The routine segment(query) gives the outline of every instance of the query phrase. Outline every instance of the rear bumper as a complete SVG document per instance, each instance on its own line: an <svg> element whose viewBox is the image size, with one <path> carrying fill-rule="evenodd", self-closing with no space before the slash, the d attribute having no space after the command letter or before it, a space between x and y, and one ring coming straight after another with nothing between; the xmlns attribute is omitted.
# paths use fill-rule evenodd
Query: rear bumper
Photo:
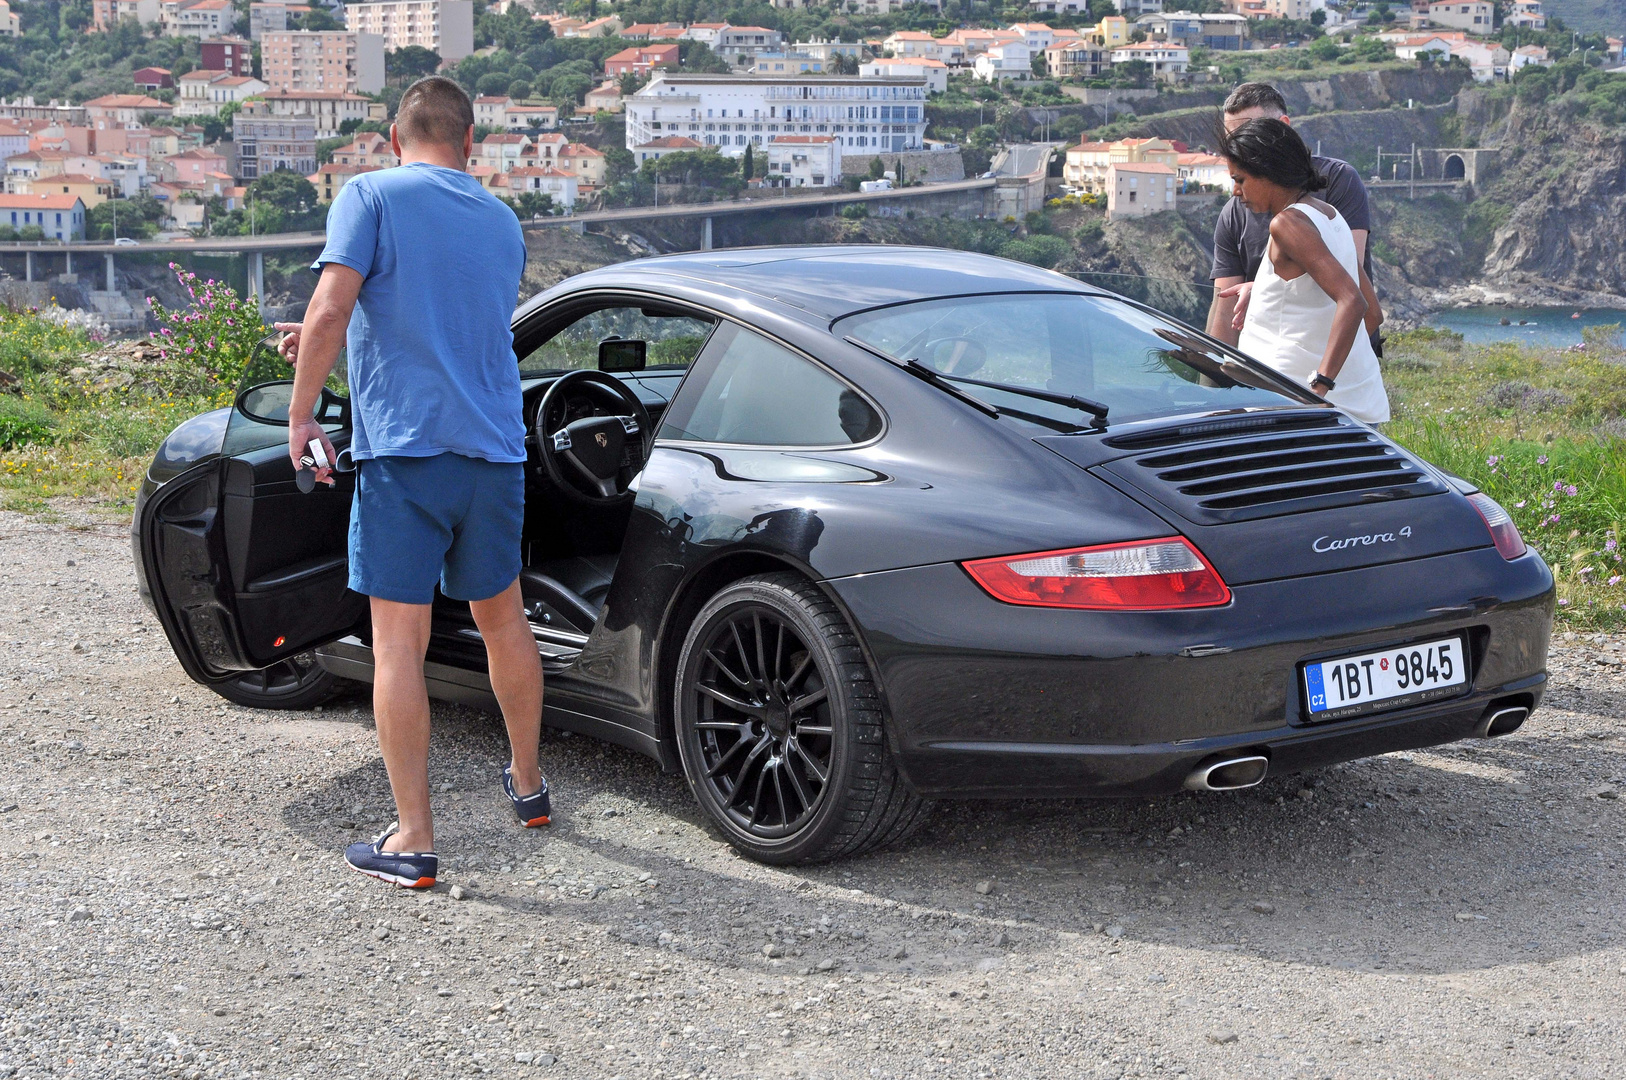
<svg viewBox="0 0 1626 1080"><path fill-rule="evenodd" d="M1269 759L1269 775L1294 772L1386 753L1432 746L1472 737L1488 711L1513 704L1532 709L1540 702L1547 681L1544 673L1516 683L1433 706L1307 728L1282 727L1274 731L1132 746L937 742L917 748L910 756L908 776L922 793L939 797L1106 797L1157 795L1179 792L1192 771L1217 759L1257 754Z"/></svg>
<svg viewBox="0 0 1626 1080"><path fill-rule="evenodd" d="M1510 700L1532 708L1542 695L1554 597L1551 574L1535 552L1509 563L1489 548L1386 566L1237 587L1228 606L1190 611L1138 613L1057 611L994 602L952 563L829 581L862 631L890 708L889 736L905 777L922 794L943 797L1057 797L1141 795L1177 792L1192 769L1217 755L1248 752L1270 757L1272 774L1470 737L1489 706ZM1305 720L1298 666L1305 660L1397 645L1453 632L1467 635L1474 681L1464 696L1342 721L1310 725Z"/></svg>

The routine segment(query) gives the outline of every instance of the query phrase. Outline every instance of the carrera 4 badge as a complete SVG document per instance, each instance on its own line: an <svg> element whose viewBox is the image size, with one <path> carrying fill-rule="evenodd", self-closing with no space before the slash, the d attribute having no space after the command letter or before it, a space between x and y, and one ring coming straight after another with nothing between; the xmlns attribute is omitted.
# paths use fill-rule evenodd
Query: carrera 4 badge
<svg viewBox="0 0 1626 1080"><path fill-rule="evenodd" d="M1368 546L1395 542L1402 538L1408 538L1413 534L1410 525L1402 527L1398 532L1387 532L1341 538L1335 539L1325 535L1318 538L1312 544L1313 550L1318 553L1326 553L1359 546Z"/></svg>

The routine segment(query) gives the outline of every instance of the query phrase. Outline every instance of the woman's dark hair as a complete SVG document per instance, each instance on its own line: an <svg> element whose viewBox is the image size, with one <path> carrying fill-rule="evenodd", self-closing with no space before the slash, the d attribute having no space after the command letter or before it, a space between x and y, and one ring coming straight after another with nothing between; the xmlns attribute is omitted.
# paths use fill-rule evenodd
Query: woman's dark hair
<svg viewBox="0 0 1626 1080"><path fill-rule="evenodd" d="M1219 154L1233 163L1243 172L1291 190L1314 192L1327 188L1327 180L1315 167L1310 152L1299 134L1288 124L1273 118L1258 118L1245 122L1233 132L1219 135Z"/></svg>

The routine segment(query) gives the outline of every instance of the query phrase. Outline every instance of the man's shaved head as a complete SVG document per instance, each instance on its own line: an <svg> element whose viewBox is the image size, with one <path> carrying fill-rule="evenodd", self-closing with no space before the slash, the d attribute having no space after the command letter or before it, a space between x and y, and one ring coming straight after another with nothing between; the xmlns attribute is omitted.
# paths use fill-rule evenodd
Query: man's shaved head
<svg viewBox="0 0 1626 1080"><path fill-rule="evenodd" d="M467 94L457 82L442 76L431 76L419 80L406 90L399 103L395 124L398 137L404 146L420 143L432 143L460 149L467 133L474 123L472 104Z"/></svg>

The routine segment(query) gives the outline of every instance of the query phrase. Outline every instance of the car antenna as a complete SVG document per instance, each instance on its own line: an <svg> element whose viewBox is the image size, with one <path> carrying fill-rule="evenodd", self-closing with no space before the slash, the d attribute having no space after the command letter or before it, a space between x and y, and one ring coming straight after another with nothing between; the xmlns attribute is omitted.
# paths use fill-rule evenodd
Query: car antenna
<svg viewBox="0 0 1626 1080"><path fill-rule="evenodd" d="M939 373L914 359L901 360L884 351L853 336L846 336L843 340L854 346L904 370L990 417L999 418L1001 414L997 408L955 387Z"/></svg>

